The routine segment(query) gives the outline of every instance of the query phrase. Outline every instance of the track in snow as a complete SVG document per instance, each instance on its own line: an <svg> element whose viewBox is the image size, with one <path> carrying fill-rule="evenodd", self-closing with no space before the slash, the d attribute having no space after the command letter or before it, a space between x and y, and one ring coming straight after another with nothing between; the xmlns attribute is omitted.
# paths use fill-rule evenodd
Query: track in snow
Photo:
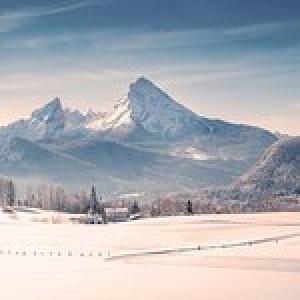
<svg viewBox="0 0 300 300"><path fill-rule="evenodd" d="M259 239L250 240L238 242L226 243L215 245L206 245L200 246L202 245L189 246L174 248L169 248L148 250L144 250L124 253L122 254L110 255L104 258L105 261L111 261L115 260L131 258L136 257L140 257L154 255L162 255L179 253L183 253L195 251L199 251L221 249L232 248L246 246L252 246L265 243L274 242L278 243L280 241L288 239L300 237L300 232L296 232L298 233L293 233L265 238Z"/></svg>

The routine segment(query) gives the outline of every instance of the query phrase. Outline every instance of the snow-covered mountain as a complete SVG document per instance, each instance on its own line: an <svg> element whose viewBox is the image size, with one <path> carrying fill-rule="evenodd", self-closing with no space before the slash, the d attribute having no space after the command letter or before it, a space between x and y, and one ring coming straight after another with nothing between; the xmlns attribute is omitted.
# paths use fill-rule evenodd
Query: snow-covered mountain
<svg viewBox="0 0 300 300"><path fill-rule="evenodd" d="M28 119L19 120L5 127L0 128L0 135L8 137L22 137L34 141L51 140L55 140L67 137L69 135L80 134L82 135L87 133L86 126L87 128L89 123L101 120L105 117L105 113L97 112L90 110L86 113L83 113L78 110L72 110L68 108L64 109L59 98L55 98L44 106L34 111Z"/></svg>
<svg viewBox="0 0 300 300"><path fill-rule="evenodd" d="M37 140L51 138L56 138L62 135L64 131L65 127L65 116L59 99L55 98L43 107L34 111L31 115L29 119L23 119L15 122L5 127L1 128L0 133L2 136L11 137L22 137L26 138L30 140Z"/></svg>
<svg viewBox="0 0 300 300"><path fill-rule="evenodd" d="M236 180L233 186L234 189L246 194L251 194L255 198L262 198L267 199L273 196L281 196L294 194L300 194L300 137L293 137L295 138L284 139L275 143L268 148L263 155L251 169L244 175Z"/></svg>
<svg viewBox="0 0 300 300"><path fill-rule="evenodd" d="M139 130L142 128L144 132L158 138L169 140L181 137L185 134L196 131L203 133L209 133L212 129L206 119L200 117L188 109L179 104L146 78L142 77L130 85L127 96L121 99L114 107L113 111L104 119L102 124L96 123L90 123L89 127L96 130L108 130L117 133L119 132L127 135L135 130Z"/></svg>
<svg viewBox="0 0 300 300"><path fill-rule="evenodd" d="M153 150L174 156L178 156L198 160L231 160L248 161L252 165L261 154L263 150L277 139L275 135L265 130L256 127L230 123L220 120L210 119L196 114L187 108L178 103L150 81L142 77L130 85L129 90L126 96L120 99L111 112L106 115L103 119L97 120L86 125L87 128L109 139L114 139L131 144L137 144L141 147Z"/></svg>
<svg viewBox="0 0 300 300"><path fill-rule="evenodd" d="M54 172L47 172L47 161L56 166L61 165L64 158L72 164L72 158L78 171L78 176L90 168L90 173L84 177L91 182L101 176L104 186L114 189L117 181L121 187L120 180L126 186L150 191L192 188L204 185L225 184L245 172L261 155L265 149L277 139L275 135L261 128L231 123L199 116L170 97L160 88L142 76L129 86L128 94L118 101L110 113L99 113L91 111L85 113L63 107L60 99L56 98L33 112L29 118L17 121L0 129L0 173L18 173L18 168L29 172L34 169L36 175L39 171L43 177L52 177ZM38 162L34 162L34 157L29 152L34 149L40 153ZM57 168L61 173L59 178L63 177L64 169ZM136 185L137 180L142 180L141 186ZM18 146L15 152L16 137ZM35 168L29 168L30 163ZM44 165L39 170L39 164ZM22 168L25 163L26 168Z"/></svg>

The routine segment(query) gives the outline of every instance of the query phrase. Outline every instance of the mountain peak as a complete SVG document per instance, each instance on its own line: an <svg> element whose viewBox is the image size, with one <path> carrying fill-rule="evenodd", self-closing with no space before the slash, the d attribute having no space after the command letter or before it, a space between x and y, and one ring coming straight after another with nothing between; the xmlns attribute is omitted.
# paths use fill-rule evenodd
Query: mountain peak
<svg viewBox="0 0 300 300"><path fill-rule="evenodd" d="M115 105L113 110L103 122L104 128L116 132L135 132L140 132L147 133L151 136L155 136L160 139L172 139L189 133L195 130L196 127L203 132L208 130L205 120L196 115L187 108L177 102L161 89L145 77L139 77L136 81L130 84L129 90L127 96L123 98Z"/></svg>
<svg viewBox="0 0 300 300"><path fill-rule="evenodd" d="M62 110L62 106L61 99L57 97L54 98L47 103L44 107L45 110Z"/></svg>
<svg viewBox="0 0 300 300"><path fill-rule="evenodd" d="M54 98L50 101L49 101L48 105L55 106L62 106L61 101L61 99L57 97Z"/></svg>
<svg viewBox="0 0 300 300"><path fill-rule="evenodd" d="M137 79L135 82L131 83L129 89L129 93L135 93L133 92L142 93L157 92L155 93L166 95L160 88L151 81L145 77L142 76L142 77L137 78Z"/></svg>
<svg viewBox="0 0 300 300"><path fill-rule="evenodd" d="M35 139L35 138L40 139L47 138L58 135L64 130L65 124L65 113L62 107L61 101L57 96L41 108L34 111L31 116L28 127L33 136L32 138Z"/></svg>
<svg viewBox="0 0 300 300"><path fill-rule="evenodd" d="M61 114L63 111L61 100L57 97L56 97L50 101L45 105L41 108L36 110L32 113L32 118L39 118L37 119L43 118L46 122L45 118L47 119L51 119L54 115L58 113Z"/></svg>
<svg viewBox="0 0 300 300"><path fill-rule="evenodd" d="M147 78L143 76L139 76L141 77L138 77L134 83L131 84L133 85L150 85L154 86L154 84Z"/></svg>

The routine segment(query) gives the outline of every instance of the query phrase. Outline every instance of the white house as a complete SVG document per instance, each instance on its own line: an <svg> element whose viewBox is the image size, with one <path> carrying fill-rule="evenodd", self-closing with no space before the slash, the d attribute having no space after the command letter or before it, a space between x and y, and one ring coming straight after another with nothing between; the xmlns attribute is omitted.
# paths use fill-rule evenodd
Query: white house
<svg viewBox="0 0 300 300"><path fill-rule="evenodd" d="M128 220L129 216L129 212L128 208L117 207L115 208L105 208L105 212L106 222L124 222Z"/></svg>

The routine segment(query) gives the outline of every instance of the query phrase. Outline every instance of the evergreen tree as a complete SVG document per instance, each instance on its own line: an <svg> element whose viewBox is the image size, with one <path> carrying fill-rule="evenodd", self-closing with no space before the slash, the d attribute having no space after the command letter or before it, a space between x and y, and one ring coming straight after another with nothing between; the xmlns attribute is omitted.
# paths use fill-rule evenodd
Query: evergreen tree
<svg viewBox="0 0 300 300"><path fill-rule="evenodd" d="M153 217L157 216L157 211L155 207L154 203L152 203L150 212L150 216Z"/></svg>
<svg viewBox="0 0 300 300"><path fill-rule="evenodd" d="M12 181L11 180L8 182L7 193L7 205L10 206L14 206L15 202L15 187Z"/></svg>
<svg viewBox="0 0 300 300"><path fill-rule="evenodd" d="M91 196L90 201L90 211L92 214L96 213L98 204L96 190L94 186L92 186Z"/></svg>
<svg viewBox="0 0 300 300"><path fill-rule="evenodd" d="M193 206L191 200L188 200L187 205L187 212L190 216L191 215L194 213L193 210Z"/></svg>
<svg viewBox="0 0 300 300"><path fill-rule="evenodd" d="M136 214L140 212L140 209L137 201L135 200L132 207L131 212L131 214Z"/></svg>

